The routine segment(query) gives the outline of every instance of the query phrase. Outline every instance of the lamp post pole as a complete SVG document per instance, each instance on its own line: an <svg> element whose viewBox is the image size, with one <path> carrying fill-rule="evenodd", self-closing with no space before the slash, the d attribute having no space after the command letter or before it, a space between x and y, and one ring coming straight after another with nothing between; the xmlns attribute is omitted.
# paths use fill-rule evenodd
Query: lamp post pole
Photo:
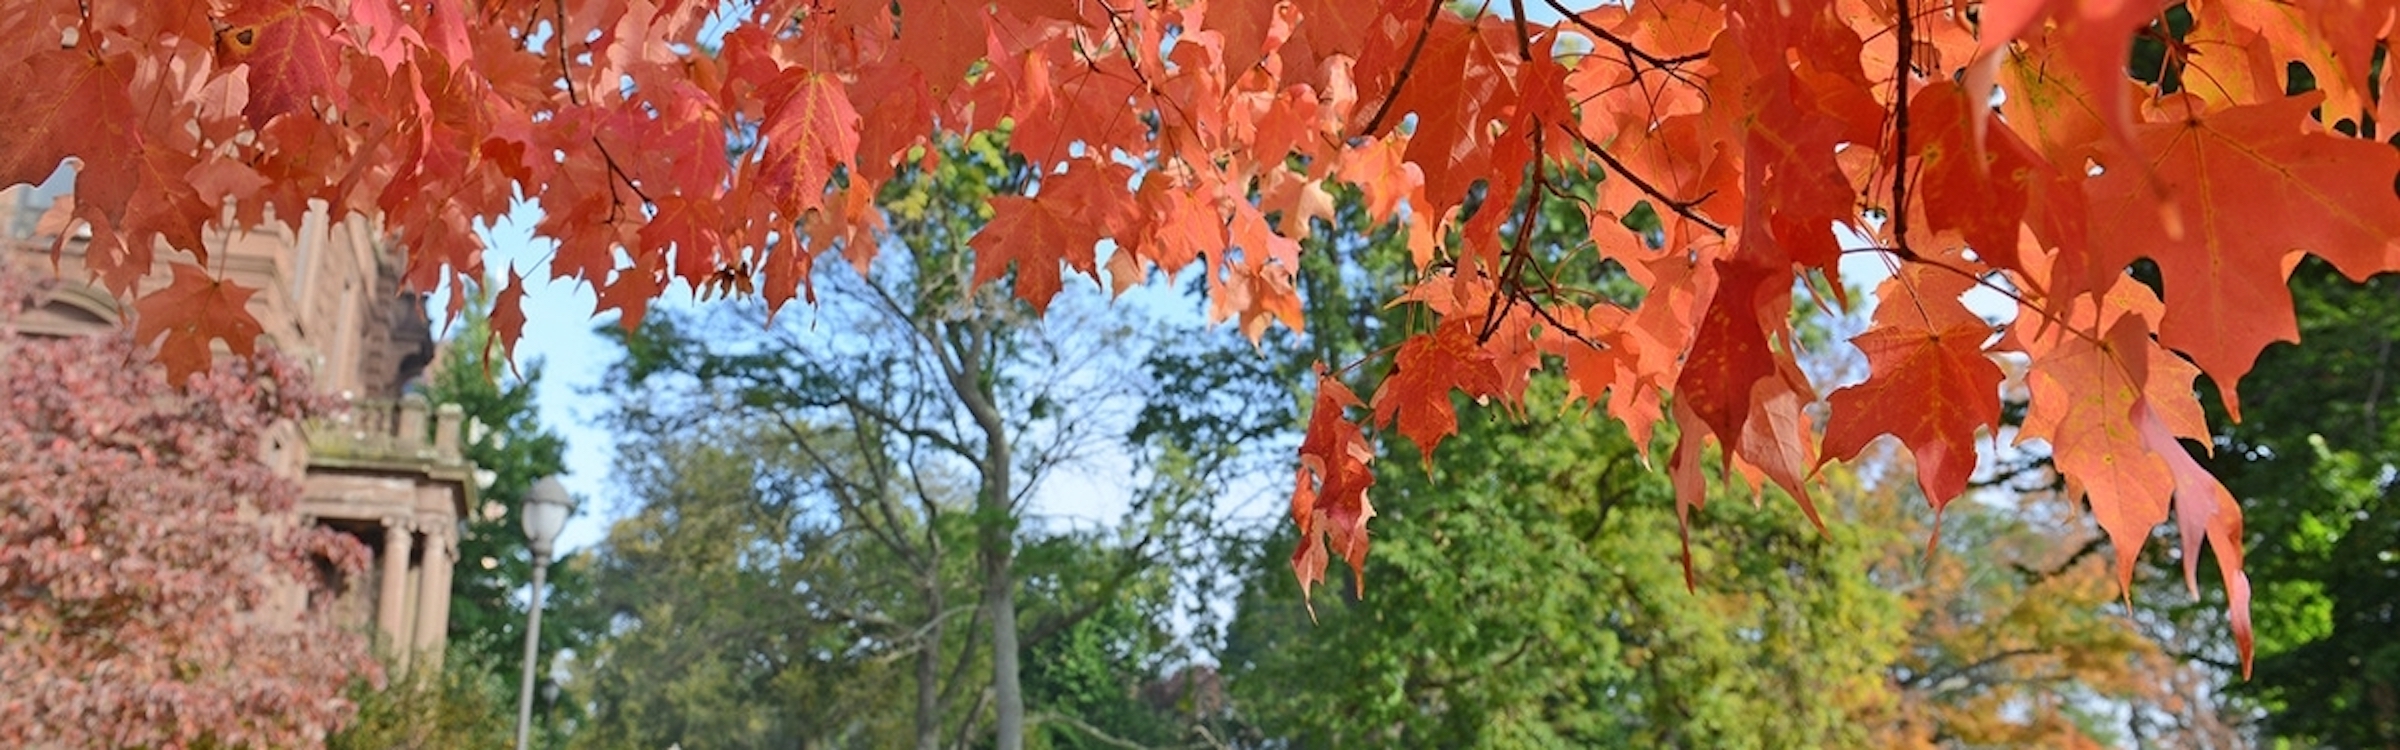
<svg viewBox="0 0 2400 750"><path fill-rule="evenodd" d="M518 750L527 750L528 746L536 664L538 656L538 640L546 571L549 561L547 551L536 551L533 556L532 599L528 617L521 680L515 746Z"/></svg>
<svg viewBox="0 0 2400 750"><path fill-rule="evenodd" d="M523 524L528 537L532 560L531 599L526 629L525 647L522 668L515 747L519 750L528 750L532 703L546 572L551 556L553 542L575 503L555 477L543 477L532 487L522 507Z"/></svg>

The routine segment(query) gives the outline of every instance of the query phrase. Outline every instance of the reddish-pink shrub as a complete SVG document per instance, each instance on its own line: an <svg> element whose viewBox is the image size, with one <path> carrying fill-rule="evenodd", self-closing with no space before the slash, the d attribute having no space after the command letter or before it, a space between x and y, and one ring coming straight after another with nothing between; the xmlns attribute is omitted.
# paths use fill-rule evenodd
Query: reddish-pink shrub
<svg viewBox="0 0 2400 750"><path fill-rule="evenodd" d="M325 407L299 367L286 358L222 359L179 392L158 387L163 378L127 335L49 340L19 335L11 322L32 292L32 284L0 267L0 747L292 747L317 744L355 710L342 696L345 683L358 674L381 679L362 636L337 628L322 603L293 608L301 584L318 600L321 564L343 571L363 570L367 551L344 535L295 523L289 514L301 491L294 478L278 475L266 460L273 440L298 440L290 425Z"/></svg>

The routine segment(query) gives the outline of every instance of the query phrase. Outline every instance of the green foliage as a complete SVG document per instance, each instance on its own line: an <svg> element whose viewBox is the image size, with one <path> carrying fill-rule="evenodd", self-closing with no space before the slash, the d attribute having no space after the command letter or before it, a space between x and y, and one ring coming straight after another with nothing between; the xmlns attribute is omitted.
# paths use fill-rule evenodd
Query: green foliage
<svg viewBox="0 0 2400 750"><path fill-rule="evenodd" d="M774 442L763 434L696 433L649 436L623 446L622 476L638 506L590 557L596 592L589 614L613 624L582 656L572 691L591 711L572 742L578 748L657 748L679 743L691 748L888 747L908 744L906 663L885 658L885 647L841 615L858 607L905 607L906 590L871 584L897 566L858 534L840 534L808 500L805 475L786 463L787 451L750 449Z"/></svg>
<svg viewBox="0 0 2400 750"><path fill-rule="evenodd" d="M352 723L328 739L327 750L485 750L507 748L513 744L517 685L479 660L477 652L455 643L440 670L414 669L378 690L362 681L353 683L349 693L360 709Z"/></svg>
<svg viewBox="0 0 2400 750"><path fill-rule="evenodd" d="M1904 636L1899 599L1862 576L1877 548L1865 529L1837 527L1820 536L1788 502L1720 503L1696 518L1692 544L1700 588L1685 591L1670 488L1643 468L1621 429L1559 408L1556 383L1538 383L1524 423L1467 420L1459 436L1445 443L1438 477L1413 469L1385 472L1376 489L1378 530L1362 596L1319 597L1313 626L1282 557L1271 553L1247 560L1244 592L1223 659L1240 715L1263 735L1314 747L1436 746L1445 747L1852 746L1864 744L1867 730L1852 717L1884 705L1882 669ZM1269 548L1288 552L1289 538Z"/></svg>
<svg viewBox="0 0 2400 750"><path fill-rule="evenodd" d="M1172 610L1170 570L1162 566L1149 566L1122 580L1106 574L1123 554L1096 535L1067 534L1042 538L1027 545L1018 562L1028 574L1022 603L1035 612L1071 613L1080 603L1095 605L1069 624L1037 631L1026 647L1024 683L1039 738L1029 737L1030 746L1069 749L1123 747L1126 742L1152 747L1176 744L1186 738L1187 728L1172 706L1159 706L1145 699L1144 693L1166 672L1177 645L1166 627ZM1065 621L1055 613L1046 622Z"/></svg>
<svg viewBox="0 0 2400 750"><path fill-rule="evenodd" d="M2393 478L2400 456L2400 278L2388 274L2357 285L2341 278L2326 264L2312 260L2302 264L2291 280L2304 344L2270 347L2244 382L2241 423L2210 415L2220 437L2206 464L2243 503L2258 634L2258 663L2253 680L2232 683L2233 691L2261 702L2267 734L2305 746L2372 747L2400 744L2400 639L2394 638L2394 611L2400 611L2400 486ZM2222 661L2226 637L2213 631L2196 656Z"/></svg>

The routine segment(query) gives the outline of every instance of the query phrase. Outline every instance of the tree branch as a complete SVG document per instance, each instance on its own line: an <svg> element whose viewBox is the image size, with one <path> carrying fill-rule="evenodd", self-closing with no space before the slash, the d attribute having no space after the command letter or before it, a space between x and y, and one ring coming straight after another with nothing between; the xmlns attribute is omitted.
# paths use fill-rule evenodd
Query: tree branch
<svg viewBox="0 0 2400 750"><path fill-rule="evenodd" d="M1561 129L1574 136L1585 148L1603 161L1609 168L1611 177L1622 176L1643 192L1667 207L1672 212L1704 227L1720 237L1727 236L1727 228L1696 213L1691 208L1697 201L1689 202L1672 199L1662 191L1642 178L1599 144L1576 129Z"/></svg>
<svg viewBox="0 0 2400 750"><path fill-rule="evenodd" d="M1672 70L1684 64L1704 59L1708 56L1706 51L1668 58L1661 58L1640 48L1629 41L1595 25L1564 5L1560 0L1544 0L1547 4L1566 20L1571 22L1588 34L1617 48L1629 56L1663 71Z"/></svg>
<svg viewBox="0 0 2400 750"><path fill-rule="evenodd" d="M1371 134L1378 130L1410 80L1430 35L1430 31L1442 7L1442 0L1427 0L1427 9L1416 39L1411 48L1389 91L1374 114L1361 130L1361 134Z"/></svg>
<svg viewBox="0 0 2400 750"><path fill-rule="evenodd" d="M1146 746L1114 736L1071 715L1045 711L1036 713L1029 717L1027 723L1029 727L1045 722L1055 722L1067 725L1091 737L1104 745L1131 750L1150 750Z"/></svg>

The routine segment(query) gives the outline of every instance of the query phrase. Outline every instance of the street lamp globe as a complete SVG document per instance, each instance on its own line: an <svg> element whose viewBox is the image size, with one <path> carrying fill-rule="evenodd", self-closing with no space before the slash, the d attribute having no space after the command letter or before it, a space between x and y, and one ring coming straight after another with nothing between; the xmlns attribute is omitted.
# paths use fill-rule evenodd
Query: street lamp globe
<svg viewBox="0 0 2400 750"><path fill-rule="evenodd" d="M555 477L543 477L532 486L525 500L522 513L523 528L528 538L532 552L536 557L545 558L550 555L553 545L567 518L575 509L575 501Z"/></svg>

